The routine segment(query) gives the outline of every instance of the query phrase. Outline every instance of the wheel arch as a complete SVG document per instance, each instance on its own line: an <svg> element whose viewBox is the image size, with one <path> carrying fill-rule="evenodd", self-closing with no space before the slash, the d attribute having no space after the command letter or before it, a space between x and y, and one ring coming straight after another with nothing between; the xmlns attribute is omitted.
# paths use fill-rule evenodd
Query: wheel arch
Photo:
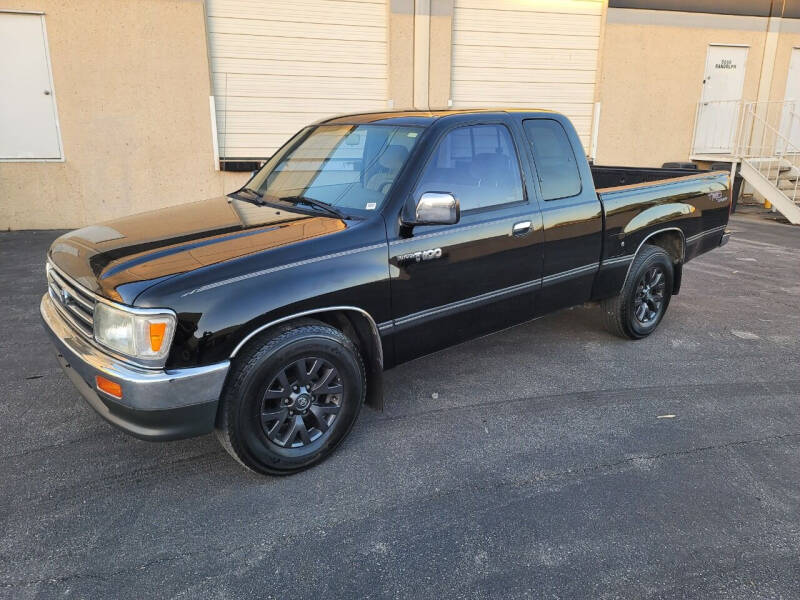
<svg viewBox="0 0 800 600"><path fill-rule="evenodd" d="M377 323L367 311L353 306L331 306L303 311L272 320L254 329L242 338L230 354L231 361L256 336L270 329L306 318L316 319L340 330L353 341L364 359L367 378L366 404L381 411L383 404L383 348Z"/></svg>
<svg viewBox="0 0 800 600"><path fill-rule="evenodd" d="M665 250L672 258L674 274L673 281L673 296L679 292L682 276L682 270L685 257L686 244L684 231L678 227L674 226L656 230L645 236L640 242L628 267L621 289L625 287L635 258L646 244L658 246Z"/></svg>

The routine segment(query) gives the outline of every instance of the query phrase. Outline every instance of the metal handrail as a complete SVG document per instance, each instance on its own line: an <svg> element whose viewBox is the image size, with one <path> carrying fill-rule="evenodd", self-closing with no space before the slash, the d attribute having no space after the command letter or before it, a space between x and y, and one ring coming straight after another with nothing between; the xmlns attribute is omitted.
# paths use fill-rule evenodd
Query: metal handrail
<svg viewBox="0 0 800 600"><path fill-rule="evenodd" d="M791 133L800 121L800 101L794 100L746 101L737 100L701 101L695 105L694 128L691 154L727 154L737 158L757 152L761 154L774 154L773 150L767 142L780 143L793 152L800 152L800 148L791 139ZM714 122L709 136L711 144L702 143L698 136L701 119L705 112L720 107L730 107L731 120L729 132L719 130L720 123ZM787 127L784 118L788 119L788 134L783 131ZM753 136L760 136L761 144L757 143ZM775 126L780 119L780 125Z"/></svg>
<svg viewBox="0 0 800 600"><path fill-rule="evenodd" d="M763 141L767 128L775 134L775 137L785 142L790 147L797 148L788 137L787 137L778 129L769 124L767 120L758 116L752 108L755 105L760 104L757 102L749 102L746 104L747 108L747 112L753 115L753 121L759 121L764 128L764 132L761 137L762 141Z"/></svg>
<svg viewBox="0 0 800 600"><path fill-rule="evenodd" d="M739 136L740 142L737 148L737 156L762 175L780 194L792 203L797 204L800 198L800 148L791 139L795 124L795 119L800 119L800 115L795 111L796 101L772 102L748 102L744 108L745 118ZM778 125L770 121L769 105L780 105L780 110L776 115L780 120ZM745 123L750 127L747 133L750 137L750 143L741 143L744 139ZM760 134L760 143L754 143L751 136ZM787 204L783 209L792 212L791 204Z"/></svg>
<svg viewBox="0 0 800 600"><path fill-rule="evenodd" d="M707 110L725 106L730 108L734 124L741 121L743 101L739 100L724 100L722 101L701 101L696 104L694 122L694 130L692 144L692 155L701 154L711 154L718 153L729 154L735 150L738 139L739 127L734 127L730 131L720 130L718 122L714 121L710 135L711 145L701 144L698 139L699 124Z"/></svg>

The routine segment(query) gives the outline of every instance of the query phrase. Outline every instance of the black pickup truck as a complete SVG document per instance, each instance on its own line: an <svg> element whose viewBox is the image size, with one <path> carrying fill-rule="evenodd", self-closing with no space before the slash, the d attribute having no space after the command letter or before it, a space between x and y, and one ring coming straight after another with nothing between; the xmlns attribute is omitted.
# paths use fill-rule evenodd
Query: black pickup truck
<svg viewBox="0 0 800 600"><path fill-rule="evenodd" d="M558 113L529 110L472 110L433 112L395 112L344 116L322 121L295 134L237 193L116 220L70 232L54 241L46 257L48 289L39 309L65 372L94 409L114 425L142 439L167 440L216 432L224 447L245 466L265 474L291 473L323 460L348 434L363 404L382 406L382 370L440 349L572 305L598 300L612 332L631 339L645 338L657 327L681 284L684 263L724 243L731 202L729 173L589 166L572 123Z"/></svg>

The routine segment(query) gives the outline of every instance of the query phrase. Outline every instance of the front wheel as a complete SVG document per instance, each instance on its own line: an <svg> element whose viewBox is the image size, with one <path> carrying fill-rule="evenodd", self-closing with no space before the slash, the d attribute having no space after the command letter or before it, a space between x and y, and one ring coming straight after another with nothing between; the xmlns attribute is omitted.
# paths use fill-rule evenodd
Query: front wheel
<svg viewBox="0 0 800 600"><path fill-rule="evenodd" d="M606 325L609 330L619 336L631 339L641 339L651 334L661 321L667 309L672 293L674 277L674 270L671 258L663 248L650 245L644 245L632 263L627 279L619 295L601 302Z"/></svg>
<svg viewBox="0 0 800 600"><path fill-rule="evenodd" d="M359 352L353 342L339 330L316 321L306 321L262 335L250 344L237 359L228 380L220 409L216 433L224 448L245 467L264 474L288 474L310 467L326 458L349 432L358 415L365 396L365 371Z"/></svg>

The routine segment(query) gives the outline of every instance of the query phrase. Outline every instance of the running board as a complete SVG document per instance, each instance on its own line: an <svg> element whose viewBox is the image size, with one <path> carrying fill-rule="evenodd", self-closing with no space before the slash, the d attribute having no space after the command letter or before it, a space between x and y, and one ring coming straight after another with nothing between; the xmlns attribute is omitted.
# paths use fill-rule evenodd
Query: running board
<svg viewBox="0 0 800 600"><path fill-rule="evenodd" d="M744 159L741 163L740 169L740 173L745 180L777 210L793 224L800 225L800 207L777 187L768 180L760 171L750 164L748 160Z"/></svg>

